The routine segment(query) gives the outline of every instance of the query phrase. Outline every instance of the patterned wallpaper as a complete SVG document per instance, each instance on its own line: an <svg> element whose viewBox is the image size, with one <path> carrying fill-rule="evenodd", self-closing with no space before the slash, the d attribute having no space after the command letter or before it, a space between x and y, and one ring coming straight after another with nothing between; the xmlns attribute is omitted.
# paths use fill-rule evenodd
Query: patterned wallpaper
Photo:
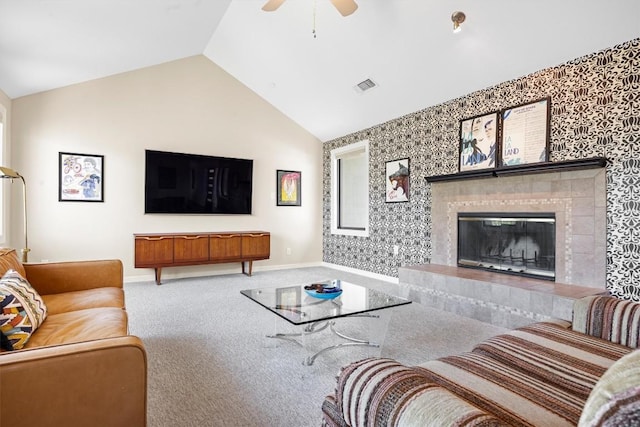
<svg viewBox="0 0 640 427"><path fill-rule="evenodd" d="M470 94L328 142L324 144L323 171L323 257L326 262L397 278L399 266L429 263L431 258L430 234L433 229L447 224L432 224L430 186L424 177L457 172L459 120L532 101L547 96L551 96L551 132L550 161L557 161L603 156L607 158L607 288L615 295L640 300L640 38L617 46L547 69ZM338 236L330 234L330 150L363 140L370 140L370 238ZM385 203L385 162L405 157L410 158L411 197L408 203ZM401 247L399 255L393 256L393 245Z"/></svg>

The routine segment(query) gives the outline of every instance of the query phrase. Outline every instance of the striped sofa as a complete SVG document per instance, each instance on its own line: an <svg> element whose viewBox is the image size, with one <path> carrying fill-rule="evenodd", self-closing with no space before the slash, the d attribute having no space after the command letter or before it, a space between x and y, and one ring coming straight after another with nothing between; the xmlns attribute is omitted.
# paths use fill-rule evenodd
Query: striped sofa
<svg viewBox="0 0 640 427"><path fill-rule="evenodd" d="M430 361L418 366L408 367L390 359L380 358L366 359L341 368L335 393L326 397L323 406L323 426L549 426L640 425L640 350L636 350L640 336L640 304L607 296L590 296L574 302L573 323L559 321L535 323L486 340L469 352Z"/></svg>

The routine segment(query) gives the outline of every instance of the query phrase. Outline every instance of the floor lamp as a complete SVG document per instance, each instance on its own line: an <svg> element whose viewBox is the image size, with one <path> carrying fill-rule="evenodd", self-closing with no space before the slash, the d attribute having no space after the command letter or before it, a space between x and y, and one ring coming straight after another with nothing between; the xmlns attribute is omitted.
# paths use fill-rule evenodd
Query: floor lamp
<svg viewBox="0 0 640 427"><path fill-rule="evenodd" d="M31 250L28 248L27 225L27 206L26 183L23 177L17 172L12 169L5 167L0 166L0 178L7 179L11 179L11 183L15 179L20 179L23 184L23 197L24 205L23 209L24 217L24 230L25 246L22 250L22 262L28 262L28 252Z"/></svg>

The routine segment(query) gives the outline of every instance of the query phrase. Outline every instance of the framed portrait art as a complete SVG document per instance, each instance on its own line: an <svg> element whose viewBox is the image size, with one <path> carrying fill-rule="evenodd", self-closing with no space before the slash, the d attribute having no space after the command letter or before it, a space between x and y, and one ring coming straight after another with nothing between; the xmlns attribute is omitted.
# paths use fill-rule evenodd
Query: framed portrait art
<svg viewBox="0 0 640 427"><path fill-rule="evenodd" d="M543 162L547 162L549 158L549 146L550 132L549 128L550 108L550 98L549 97L514 107L502 111L502 122L503 126L502 139L501 166L511 166Z"/></svg>
<svg viewBox="0 0 640 427"><path fill-rule="evenodd" d="M277 170L277 206L301 206L301 172L297 171Z"/></svg>
<svg viewBox="0 0 640 427"><path fill-rule="evenodd" d="M409 201L410 179L409 158L395 160L386 162L385 172L386 184L386 194L385 202L389 203L404 202Z"/></svg>
<svg viewBox="0 0 640 427"><path fill-rule="evenodd" d="M104 156L100 155L88 154L71 153L59 152L59 201L100 202L104 202Z"/></svg>
<svg viewBox="0 0 640 427"><path fill-rule="evenodd" d="M460 121L460 129L459 172L495 168L497 165L497 160L498 124L499 115L498 111L477 116Z"/></svg>

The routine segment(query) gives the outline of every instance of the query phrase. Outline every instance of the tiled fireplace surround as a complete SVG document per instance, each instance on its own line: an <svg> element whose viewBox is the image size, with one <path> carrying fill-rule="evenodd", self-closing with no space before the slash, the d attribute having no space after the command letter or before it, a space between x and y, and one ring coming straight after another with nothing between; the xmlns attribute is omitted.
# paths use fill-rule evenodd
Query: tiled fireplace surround
<svg viewBox="0 0 640 427"><path fill-rule="evenodd" d="M399 268L399 283L412 299L426 305L463 315L496 325L511 328L546 319L555 318L570 320L573 300L583 296L605 292L606 260L606 185L604 168L574 171L550 172L538 174L461 180L431 183L432 264ZM457 267L457 216L459 212L498 212L502 213L551 212L556 214L556 281L553 282L467 268Z"/></svg>

